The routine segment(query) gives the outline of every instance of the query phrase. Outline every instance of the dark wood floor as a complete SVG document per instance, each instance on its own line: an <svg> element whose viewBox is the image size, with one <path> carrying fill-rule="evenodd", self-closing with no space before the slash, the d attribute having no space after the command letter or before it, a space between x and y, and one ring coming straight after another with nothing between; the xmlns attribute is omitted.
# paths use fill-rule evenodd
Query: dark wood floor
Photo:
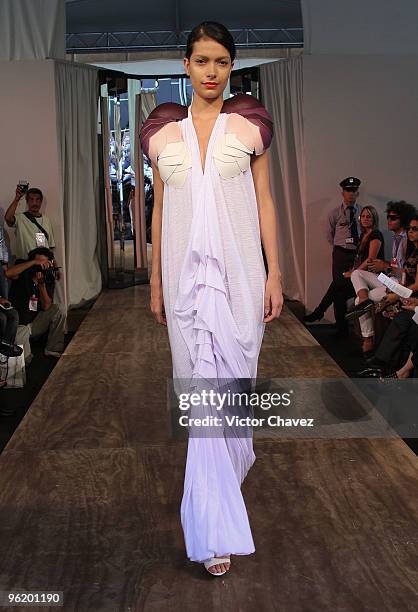
<svg viewBox="0 0 418 612"><path fill-rule="evenodd" d="M404 611L418 610L418 459L399 438L276 439L262 431L255 434L256 461L243 486L257 551L249 557L233 557L233 570L224 578L211 578L199 565L186 561L179 515L187 444L171 438L166 411L166 380L172 373L166 329L156 324L147 309L149 287L141 287L104 293L95 304L0 457L0 590L15 588L64 591L64 611L120 612L173 610L318 612ZM267 326L259 367L259 377L344 378L343 372L287 309L279 320Z"/></svg>

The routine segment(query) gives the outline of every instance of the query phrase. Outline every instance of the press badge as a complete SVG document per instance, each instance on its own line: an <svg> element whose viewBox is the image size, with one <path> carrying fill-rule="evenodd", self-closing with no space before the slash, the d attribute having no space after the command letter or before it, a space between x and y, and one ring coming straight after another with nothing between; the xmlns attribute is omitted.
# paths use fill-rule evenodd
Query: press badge
<svg viewBox="0 0 418 612"><path fill-rule="evenodd" d="M32 311L37 312L38 308L38 300L37 296L33 295L32 295L29 300L29 310Z"/></svg>
<svg viewBox="0 0 418 612"><path fill-rule="evenodd" d="M346 244L353 244L354 242L354 238L352 237L348 237L350 238L346 238L345 241Z"/></svg>
<svg viewBox="0 0 418 612"><path fill-rule="evenodd" d="M35 235L36 245L38 247L46 247L46 239L45 234L41 232L37 232Z"/></svg>

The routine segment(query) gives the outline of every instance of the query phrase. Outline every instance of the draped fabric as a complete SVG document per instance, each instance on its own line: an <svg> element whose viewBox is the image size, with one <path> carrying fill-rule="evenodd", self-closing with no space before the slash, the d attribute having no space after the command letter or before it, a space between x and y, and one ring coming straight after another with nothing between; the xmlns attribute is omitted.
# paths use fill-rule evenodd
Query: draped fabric
<svg viewBox="0 0 418 612"><path fill-rule="evenodd" d="M218 180L216 166L209 164L210 171L192 173L192 200L194 209L189 242L179 281L179 288L174 306L174 314L192 360L190 392L203 390L208 381L212 381L211 389L221 391L220 381L227 381L226 386L231 387L235 378L254 378L259 347L257 342L249 343L248 349L242 342L239 330L228 302L227 289L227 275L213 182ZM193 428L190 432L181 515L187 551L191 560L202 561L216 555L229 554L249 554L255 550L244 502L240 489L241 484L255 459L251 438L233 438L207 431L202 438ZM183 123L186 144L192 145L192 166L198 167L200 156L190 116ZM215 127L207 153L210 159L215 141L227 115L221 115ZM192 410L191 417L215 416L216 410L199 405ZM235 280L246 284L245 274L243 270L243 278ZM262 327L261 316L255 326Z"/></svg>
<svg viewBox="0 0 418 612"><path fill-rule="evenodd" d="M161 257L164 304L173 362L174 388L177 394L207 391L225 392L227 388L233 392L254 384L257 372L258 358L264 331L264 291L266 278L261 248L256 195L249 161L252 153L261 154L271 139L271 120L260 103L244 96L232 105L225 104L212 129L203 168L199 147L190 109L166 105L156 108L143 127L141 141L145 152L158 166L164 186ZM190 426L181 515L187 554L191 560L201 562L211 557L226 554L249 554L254 552L254 543L240 486L255 459L251 433L247 428L208 428L199 431ZM215 407L201 402L191 409L190 418L220 416Z"/></svg>
<svg viewBox="0 0 418 612"><path fill-rule="evenodd" d="M262 97L264 104L272 117L275 128L275 137L270 148L270 180L273 198L277 206L279 253L279 257L284 292L287 297L305 302L305 213L306 191L302 103L303 99L302 64L302 57L265 64L260 67L260 74Z"/></svg>
<svg viewBox="0 0 418 612"><path fill-rule="evenodd" d="M0 0L0 60L41 60L50 58L65 59L65 7L64 0Z"/></svg>
<svg viewBox="0 0 418 612"><path fill-rule="evenodd" d="M77 305L96 296L101 291L101 275L98 257L99 189L98 146L97 136L98 88L97 70L89 67L62 62L55 62L58 135L58 148L63 196L64 238L67 301L69 306Z"/></svg>

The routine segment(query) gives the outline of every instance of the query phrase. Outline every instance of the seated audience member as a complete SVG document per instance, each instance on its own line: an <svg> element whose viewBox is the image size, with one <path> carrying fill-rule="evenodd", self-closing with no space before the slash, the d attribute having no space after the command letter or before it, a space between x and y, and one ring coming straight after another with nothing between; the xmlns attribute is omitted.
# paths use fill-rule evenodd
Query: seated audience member
<svg viewBox="0 0 418 612"><path fill-rule="evenodd" d="M20 356L22 354L22 350L19 346L15 344L15 340L18 324L18 314L16 310L12 308L11 304L8 299L0 294L0 355L7 358ZM6 380L0 380L0 389L6 386L7 382Z"/></svg>
<svg viewBox="0 0 418 612"><path fill-rule="evenodd" d="M53 303L53 298L55 282L53 270L53 254L48 248L40 247L31 251L27 260L17 260L14 266L9 267L5 275L12 280L10 291L10 300L18 311L20 324L30 326L30 338L34 338L48 332L48 337L44 355L60 357L64 348L64 330L66 317L58 305ZM31 356L29 343L24 344L25 356Z"/></svg>
<svg viewBox="0 0 418 612"><path fill-rule="evenodd" d="M357 373L358 376L363 377L409 378L415 372L416 377L418 373L418 298L401 298L402 306L404 311L395 316L373 358L368 360L369 367Z"/></svg>
<svg viewBox="0 0 418 612"><path fill-rule="evenodd" d="M386 297L386 301L392 303L397 300L401 302L403 310L394 316L379 345L373 358L367 361L372 368L379 368L386 372L394 369L398 367L400 362L404 363L405 359L405 353L410 353L406 344L411 330L418 319L418 315L414 314L415 308L418 303L416 297L418 297L418 214L410 222L408 230L408 243L405 264L404 262L405 280L405 285L412 290L412 297L407 299L401 299L395 294L390 293ZM367 370L363 371L367 376ZM368 374L373 375L372 371Z"/></svg>
<svg viewBox="0 0 418 612"><path fill-rule="evenodd" d="M386 287L378 280L377 275L381 272L385 272L390 275L401 275L405 260L407 237L406 229L409 225L410 221L416 214L415 207L403 201L388 203L386 212L388 223L388 229L393 232L394 236L392 248L392 262L377 258L368 263L368 270L356 270L352 272L351 279L356 295L356 305L352 311L346 315L346 319L353 319L360 316L360 324L363 341L362 349L365 354L370 353L374 347L374 329L373 320L370 312L371 308L386 295Z"/></svg>
<svg viewBox="0 0 418 612"><path fill-rule="evenodd" d="M28 253L34 249L40 247L54 248L55 244L51 222L48 217L41 212L43 197L42 191L37 188L30 188L26 193L27 210L22 213L15 213L20 200L26 192L18 185L16 189L16 194L14 199L5 213L5 219L8 226L16 228L16 240L15 253L16 259L24 259L28 257Z"/></svg>
<svg viewBox="0 0 418 612"><path fill-rule="evenodd" d="M12 306L8 299L0 296L0 354L9 357L15 357L22 354L22 349L15 344L15 339L19 320L17 311Z"/></svg>
<svg viewBox="0 0 418 612"><path fill-rule="evenodd" d="M4 228L4 216L3 209L0 209L0 295L7 299L8 293L8 285L7 280L4 273L7 267L9 258L8 251L5 239Z"/></svg>
<svg viewBox="0 0 418 612"><path fill-rule="evenodd" d="M342 334L347 333L347 323L345 319L346 309L346 301L351 297L355 297L355 293L353 285L350 279L353 270L367 270L367 259L383 258L384 254L384 239L382 234L378 228L378 214L376 209L371 206L365 206L362 210L360 217L361 234L352 270L341 273L340 277L332 281L326 293L319 304L311 314L307 315L303 318L304 322L311 323L318 321L323 318L326 310L334 303L335 307L335 312L337 333Z"/></svg>
<svg viewBox="0 0 418 612"><path fill-rule="evenodd" d="M405 258L403 267L401 271L401 278L397 279L399 283L409 288L412 292L413 296L418 295L418 273L417 269L418 259L418 214L411 220L410 225L407 229L407 238L408 236ZM381 313L385 316L391 318L401 310L400 297L395 293L390 293L387 288L385 295L375 309L376 312Z"/></svg>
<svg viewBox="0 0 418 612"><path fill-rule="evenodd" d="M412 298L407 301L403 300L403 308L404 308L413 312L413 321L415 324L412 328L408 341L411 349L411 352L407 362L403 368L404 372L398 371L396 373L396 377L401 378L405 371L406 377L412 376L418 379L418 299Z"/></svg>

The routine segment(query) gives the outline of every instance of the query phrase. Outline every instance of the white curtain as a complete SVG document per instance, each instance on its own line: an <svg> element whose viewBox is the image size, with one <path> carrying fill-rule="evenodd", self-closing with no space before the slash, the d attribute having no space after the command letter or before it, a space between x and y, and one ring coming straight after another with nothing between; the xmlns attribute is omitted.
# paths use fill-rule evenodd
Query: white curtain
<svg viewBox="0 0 418 612"><path fill-rule="evenodd" d="M77 305L96 296L101 291L101 276L98 257L99 184L97 123L99 88L97 72L95 68L63 62L55 62L58 135L58 150L60 165L63 202L65 267L66 271L65 277L68 306Z"/></svg>
<svg viewBox="0 0 418 612"><path fill-rule="evenodd" d="M64 0L0 0L0 60L25 60L54 58L61 59L65 58L65 5Z"/></svg>
<svg viewBox="0 0 418 612"><path fill-rule="evenodd" d="M308 0L301 0L304 35L304 53L315 54L378 54L393 55L418 53L417 25L418 21L418 0L402 0L398 2L391 0ZM348 75L352 82L356 75L341 74L341 83L346 82Z"/></svg>
<svg viewBox="0 0 418 612"><path fill-rule="evenodd" d="M305 302L305 160L304 155L302 101L303 90L302 57L261 65L260 70L261 91L263 103L272 116L274 125L274 136L270 149L270 179L273 197L277 207L278 223L279 257L283 280L284 293L290 298Z"/></svg>
<svg viewBox="0 0 418 612"><path fill-rule="evenodd" d="M136 95L141 93L141 125L147 118L150 113L156 106L156 93L142 93L141 92L141 81L137 79L128 79L128 97L129 115L130 139L131 153L135 152L135 138L136 136L134 127L135 125L135 115Z"/></svg>
<svg viewBox="0 0 418 612"><path fill-rule="evenodd" d="M141 125L145 122L151 112L157 105L156 93L141 93Z"/></svg>

